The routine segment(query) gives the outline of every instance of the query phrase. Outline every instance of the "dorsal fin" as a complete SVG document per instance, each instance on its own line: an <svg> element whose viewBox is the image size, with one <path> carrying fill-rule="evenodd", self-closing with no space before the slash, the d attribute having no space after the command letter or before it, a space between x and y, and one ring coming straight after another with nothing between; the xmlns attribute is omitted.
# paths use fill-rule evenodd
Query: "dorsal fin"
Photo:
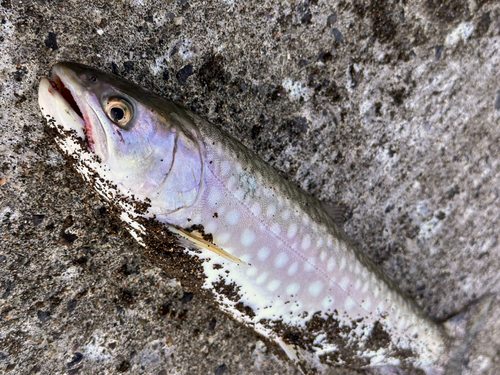
<svg viewBox="0 0 500 375"><path fill-rule="evenodd" d="M206 249L216 254L236 263L241 264L247 264L214 244L207 241L200 236L193 232L189 232L181 228L177 228L170 226L167 228L172 232L187 240L191 244L197 246L195 247Z"/></svg>

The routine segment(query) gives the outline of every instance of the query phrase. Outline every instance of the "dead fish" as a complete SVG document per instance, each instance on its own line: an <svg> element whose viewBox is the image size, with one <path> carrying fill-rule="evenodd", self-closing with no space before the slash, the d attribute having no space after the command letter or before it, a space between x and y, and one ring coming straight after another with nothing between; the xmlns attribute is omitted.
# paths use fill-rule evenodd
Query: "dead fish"
<svg viewBox="0 0 500 375"><path fill-rule="evenodd" d="M459 373L462 358L471 339L478 330L492 298L483 298L466 313L444 324L435 323L385 275L371 260L352 245L340 227L318 200L308 195L286 180L235 139L204 119L175 103L158 96L116 76L77 63L59 63L52 68L51 79L42 78L39 88L39 104L48 124L57 130L56 141L63 152L73 158L75 168L101 196L118 208L131 234L143 245L154 245L153 237L167 233L188 248L183 251L198 262L203 278L202 289L210 292L221 309L267 338L278 343L292 360L299 364L304 371L322 371L334 366L385 371L419 369L429 374Z"/></svg>

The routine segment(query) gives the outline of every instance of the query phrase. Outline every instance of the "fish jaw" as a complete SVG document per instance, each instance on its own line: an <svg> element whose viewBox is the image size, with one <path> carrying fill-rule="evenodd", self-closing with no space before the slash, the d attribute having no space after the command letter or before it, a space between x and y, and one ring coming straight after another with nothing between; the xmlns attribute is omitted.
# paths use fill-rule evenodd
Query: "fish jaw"
<svg viewBox="0 0 500 375"><path fill-rule="evenodd" d="M72 107L55 86L55 82L47 78L43 78L40 82L38 91L39 103L44 118L51 119L48 124L62 132L74 133L79 138L83 140L86 138L85 133L85 121Z"/></svg>

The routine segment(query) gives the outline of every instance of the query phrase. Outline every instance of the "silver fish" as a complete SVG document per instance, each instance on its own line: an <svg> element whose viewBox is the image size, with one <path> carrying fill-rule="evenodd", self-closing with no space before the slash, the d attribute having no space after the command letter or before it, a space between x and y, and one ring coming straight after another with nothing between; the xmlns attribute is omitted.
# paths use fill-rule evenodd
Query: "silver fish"
<svg viewBox="0 0 500 375"><path fill-rule="evenodd" d="M160 97L116 76L75 63L59 63L52 68L51 79L41 79L39 90L39 104L48 124L57 130L56 141L62 150L73 158L75 168L104 198L117 207L131 234L143 245L158 246L163 235L189 248L180 248L196 264L202 276L201 289L211 294L222 310L282 347L286 354L306 371L323 370L335 366L378 369L420 369L429 374L452 372L460 365L446 365L451 361L459 362L464 350L462 344L454 344L451 332L459 330L456 323L438 324L430 319L369 259L351 244L340 227L328 214L319 202L279 176L279 174L236 140L217 127L177 104ZM463 319L466 335L473 336L490 303L488 297L476 306L471 319Z"/></svg>

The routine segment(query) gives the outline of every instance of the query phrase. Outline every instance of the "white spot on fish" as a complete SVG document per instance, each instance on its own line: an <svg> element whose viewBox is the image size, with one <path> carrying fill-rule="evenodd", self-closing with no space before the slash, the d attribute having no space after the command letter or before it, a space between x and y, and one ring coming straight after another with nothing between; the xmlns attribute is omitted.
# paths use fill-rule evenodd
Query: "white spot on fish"
<svg viewBox="0 0 500 375"><path fill-rule="evenodd" d="M229 175L231 171L232 167L230 162L226 161L223 161L221 165L221 173L224 177Z"/></svg>
<svg viewBox="0 0 500 375"><path fill-rule="evenodd" d="M346 311L350 311L355 305L355 301L349 296L348 296L345 301L344 303L344 307Z"/></svg>
<svg viewBox="0 0 500 375"><path fill-rule="evenodd" d="M361 305L364 310L369 311L370 311L371 304L371 300L368 298L369 299L364 300Z"/></svg>
<svg viewBox="0 0 500 375"><path fill-rule="evenodd" d="M315 297L319 295L323 289L323 284L321 281L317 281L310 284L310 285L308 289L309 293L313 296L315 296Z"/></svg>
<svg viewBox="0 0 500 375"><path fill-rule="evenodd" d="M331 248L333 244L332 236L330 234L327 238L327 247Z"/></svg>
<svg viewBox="0 0 500 375"><path fill-rule="evenodd" d="M332 297L325 297L322 302L322 305L325 310L332 306L334 302L334 298Z"/></svg>
<svg viewBox="0 0 500 375"><path fill-rule="evenodd" d="M276 207L273 205L269 205L267 208L267 217L270 218L274 217L274 216L276 213Z"/></svg>
<svg viewBox="0 0 500 375"><path fill-rule="evenodd" d="M254 203L251 208L252 213L256 216L260 216L261 212L261 207L258 203Z"/></svg>
<svg viewBox="0 0 500 375"><path fill-rule="evenodd" d="M234 194L234 195L236 199L241 201L244 200L244 199L246 195L246 191L242 189L238 189Z"/></svg>
<svg viewBox="0 0 500 375"><path fill-rule="evenodd" d="M257 275L257 271L258 271L256 267L254 266L252 266L252 267L248 269L246 273L248 277L253 277Z"/></svg>
<svg viewBox="0 0 500 375"><path fill-rule="evenodd" d="M216 221L214 220L212 220L208 222L208 223L205 227L205 232L208 233L214 233L217 229L218 225Z"/></svg>
<svg viewBox="0 0 500 375"><path fill-rule="evenodd" d="M209 194L208 201L211 207L217 207L217 206L221 199L221 193L218 189L214 188L212 188Z"/></svg>
<svg viewBox="0 0 500 375"><path fill-rule="evenodd" d="M329 259L327 265L327 270L328 272L332 272L335 268L336 263L334 258L333 257Z"/></svg>
<svg viewBox="0 0 500 375"><path fill-rule="evenodd" d="M298 270L298 262L294 262L289 268L287 273L288 273L289 276L291 276L295 275Z"/></svg>
<svg viewBox="0 0 500 375"><path fill-rule="evenodd" d="M295 295L300 289L300 285L297 283L291 283L286 289L286 293L290 295Z"/></svg>
<svg viewBox="0 0 500 375"><path fill-rule="evenodd" d="M288 261L289 258L287 253L283 252L279 253L275 259L275 267L277 268L281 268L285 266Z"/></svg>
<svg viewBox="0 0 500 375"><path fill-rule="evenodd" d="M383 301L381 301L378 305L376 309L377 309L378 313L381 314L385 311L385 305Z"/></svg>
<svg viewBox="0 0 500 375"><path fill-rule="evenodd" d="M281 232L281 228L279 224L276 223L272 225L270 229L272 233L273 233L278 236Z"/></svg>
<svg viewBox="0 0 500 375"><path fill-rule="evenodd" d="M340 265L339 266L340 270L344 270L346 267L347 263L345 257L342 257L340 261Z"/></svg>
<svg viewBox="0 0 500 375"><path fill-rule="evenodd" d="M240 217L240 213L236 210L232 210L226 214L226 222L231 225L234 226L238 224Z"/></svg>
<svg viewBox="0 0 500 375"><path fill-rule="evenodd" d="M258 253L258 259L263 262L264 261L268 258L270 254L270 250L268 248L264 247L260 249Z"/></svg>
<svg viewBox="0 0 500 375"><path fill-rule="evenodd" d="M260 284L265 283L263 282L267 279L268 273L266 272L262 273L264 274L259 275L259 276L256 280L255 282L258 284Z"/></svg>
<svg viewBox="0 0 500 375"><path fill-rule="evenodd" d="M248 264L250 264L251 260L251 255L249 254L245 254L241 256L240 255L239 259Z"/></svg>
<svg viewBox="0 0 500 375"><path fill-rule="evenodd" d="M366 293L369 289L370 285L369 282L366 282L363 286L362 293Z"/></svg>
<svg viewBox="0 0 500 375"><path fill-rule="evenodd" d="M318 237L316 244L317 249L318 248L321 248L323 246L324 242L322 238L323 237Z"/></svg>
<svg viewBox="0 0 500 375"><path fill-rule="evenodd" d="M245 229L242 235L241 236L241 242L243 246L249 246L254 242L256 237L254 232L250 229Z"/></svg>
<svg viewBox="0 0 500 375"><path fill-rule="evenodd" d="M287 233L288 238L290 239L294 237L297 233L298 229L297 225L294 223L292 223L289 227Z"/></svg>
<svg viewBox="0 0 500 375"><path fill-rule="evenodd" d="M355 265L354 272L355 274L359 274L361 270L360 267L360 263L358 262L357 261Z"/></svg>
<svg viewBox="0 0 500 375"><path fill-rule="evenodd" d="M216 239L216 244L220 245L224 245L225 244L229 241L231 237L231 233L229 232L223 232L225 233L217 234Z"/></svg>
<svg viewBox="0 0 500 375"><path fill-rule="evenodd" d="M358 278L355 283L355 290L358 291L359 291L360 287L361 288L362 283Z"/></svg>
<svg viewBox="0 0 500 375"><path fill-rule="evenodd" d="M280 285L282 283L278 280L272 280L268 285L267 289L271 292L276 291Z"/></svg>
<svg viewBox="0 0 500 375"><path fill-rule="evenodd" d="M282 218L283 220L287 220L289 219L291 214L289 210L285 210L282 214Z"/></svg>
<svg viewBox="0 0 500 375"><path fill-rule="evenodd" d="M311 236L308 234L306 234L303 239L301 245L301 246L303 250L307 250L310 247L311 243Z"/></svg>
<svg viewBox="0 0 500 375"><path fill-rule="evenodd" d="M302 221L305 226L309 225L310 221L310 219L308 215L303 215L302 217Z"/></svg>
<svg viewBox="0 0 500 375"><path fill-rule="evenodd" d="M317 259L312 257L308 259L304 266L304 271L309 272L313 271L315 268L316 260Z"/></svg>
<svg viewBox="0 0 500 375"><path fill-rule="evenodd" d="M298 301L294 302L292 306L290 308L291 311L294 312L301 310L303 307L302 303L301 301Z"/></svg>
<svg viewBox="0 0 500 375"><path fill-rule="evenodd" d="M326 251L322 251L320 254L320 258L321 262L324 262L325 261L327 257L327 253Z"/></svg>
<svg viewBox="0 0 500 375"><path fill-rule="evenodd" d="M339 285L340 286L342 290L346 291L349 285L350 280L349 279L348 277L343 277L340 282Z"/></svg>

